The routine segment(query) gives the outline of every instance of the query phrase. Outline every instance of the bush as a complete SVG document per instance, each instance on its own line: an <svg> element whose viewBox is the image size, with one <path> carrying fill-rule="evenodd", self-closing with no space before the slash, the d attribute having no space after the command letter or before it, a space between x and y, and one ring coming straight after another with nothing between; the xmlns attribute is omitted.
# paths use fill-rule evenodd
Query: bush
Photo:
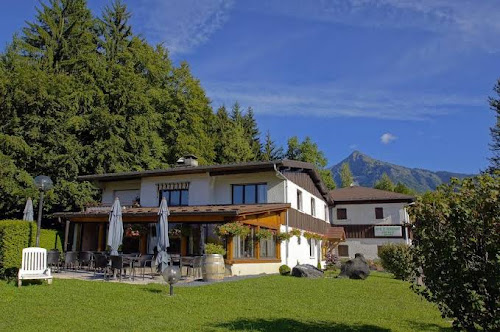
<svg viewBox="0 0 500 332"><path fill-rule="evenodd" d="M21 264L22 254L22 249L28 247L35 245L36 235L36 225L34 222L30 222L18 220L2 220L0 223L0 277L14 277Z"/></svg>
<svg viewBox="0 0 500 332"><path fill-rule="evenodd" d="M11 277L15 276L21 264L23 248L31 247L36 245L36 232L37 228L36 223L19 220L2 220L0 223L0 277ZM47 249L57 249L62 252L62 233L54 230L45 229L41 229L40 240L40 247Z"/></svg>
<svg viewBox="0 0 500 332"><path fill-rule="evenodd" d="M383 268L394 275L396 279L406 280L410 279L412 274L413 268L412 260L409 246L403 243L397 244L386 244L380 247L378 255L380 257L380 261Z"/></svg>
<svg viewBox="0 0 500 332"><path fill-rule="evenodd" d="M289 275L291 272L291 270L289 266L287 265L281 265L279 268L279 272L280 274L286 276L284 275Z"/></svg>
<svg viewBox="0 0 500 332"><path fill-rule="evenodd" d="M500 331L500 171L493 176L484 175L459 181L455 179L448 185L441 186L434 192L420 197L410 211L415 220L413 248L413 257L423 277L424 287L414 286L414 289L427 299L437 304L443 315L454 319L453 325L458 329L469 331Z"/></svg>
<svg viewBox="0 0 500 332"><path fill-rule="evenodd" d="M219 254L223 256L226 254L226 250L224 249L222 245L211 243L207 243L205 246L205 253L208 254Z"/></svg>

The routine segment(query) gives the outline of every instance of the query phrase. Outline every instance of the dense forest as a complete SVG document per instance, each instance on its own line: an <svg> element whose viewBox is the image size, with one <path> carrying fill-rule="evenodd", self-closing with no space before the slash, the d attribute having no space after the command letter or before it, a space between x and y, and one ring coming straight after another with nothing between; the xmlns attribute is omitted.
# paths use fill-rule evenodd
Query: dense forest
<svg viewBox="0 0 500 332"><path fill-rule="evenodd" d="M309 137L301 141L296 137L291 137L285 150L274 143L269 132L264 135L260 132L252 108L242 109L236 101L228 110L225 106L214 109L199 80L194 77L187 63L173 64L166 48L161 45L152 45L135 33L129 22L131 14L121 1L112 2L97 18L89 9L85 0L52 0L40 4L35 20L27 24L0 56L0 198L0 214L3 218L20 216L27 197L38 197L32 178L40 174L49 175L55 182L54 190L49 192L45 212L76 210L97 198L98 192L90 183L77 181L77 175L168 168L184 153L197 154L201 164L212 164L289 158L315 163L330 189L335 186L324 155Z"/></svg>

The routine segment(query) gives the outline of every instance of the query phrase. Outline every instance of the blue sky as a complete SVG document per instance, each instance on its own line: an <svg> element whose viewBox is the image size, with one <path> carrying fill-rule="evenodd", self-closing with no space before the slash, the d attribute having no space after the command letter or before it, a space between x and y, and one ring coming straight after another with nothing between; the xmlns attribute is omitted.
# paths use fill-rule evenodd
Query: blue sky
<svg viewBox="0 0 500 332"><path fill-rule="evenodd" d="M223 104L230 105L237 101L244 107L253 106L261 131L270 130L274 139L283 145L290 136L311 136L326 154L330 164L336 163L357 149L375 158L411 167L472 173L485 168L488 163L489 128L494 122L493 112L489 110L487 100L500 73L499 53L500 49L500 1L415 0L263 1L133 0L126 1L133 14L133 28L152 43L164 42L176 62L188 60L193 72L201 81L215 108ZM24 21L34 18L36 1L19 0L3 7L0 13L0 40L4 45L10 41L12 34L24 27ZM98 14L106 1L89 0L90 7Z"/></svg>

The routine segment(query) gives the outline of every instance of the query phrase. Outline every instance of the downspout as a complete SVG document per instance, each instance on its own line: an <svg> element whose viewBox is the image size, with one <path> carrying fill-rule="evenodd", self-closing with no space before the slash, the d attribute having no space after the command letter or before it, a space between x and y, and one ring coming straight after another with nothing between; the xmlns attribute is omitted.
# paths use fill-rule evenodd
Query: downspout
<svg viewBox="0 0 500 332"><path fill-rule="evenodd" d="M288 203L288 180L277 168L275 163L274 165L274 169L277 177L285 181L284 192L284 199L285 203ZM286 247L285 264L287 265L289 264L288 259L289 261L289 240L286 240ZM288 208L286 211L286 223L285 225L287 234L289 231Z"/></svg>

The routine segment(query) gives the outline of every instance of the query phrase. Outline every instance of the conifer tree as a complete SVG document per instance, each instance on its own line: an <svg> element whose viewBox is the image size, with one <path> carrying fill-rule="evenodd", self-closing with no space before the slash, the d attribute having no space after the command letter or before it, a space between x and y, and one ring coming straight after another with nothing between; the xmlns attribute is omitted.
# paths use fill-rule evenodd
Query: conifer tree
<svg viewBox="0 0 500 332"><path fill-rule="evenodd" d="M353 184L354 180L351 172L348 163L343 163L341 167L340 174L341 182L341 186L342 188L349 187Z"/></svg>
<svg viewBox="0 0 500 332"><path fill-rule="evenodd" d="M394 191L394 185L393 183L387 174L388 173L383 173L382 178L381 176L380 180L375 183L374 188L377 189L389 191Z"/></svg>
<svg viewBox="0 0 500 332"><path fill-rule="evenodd" d="M253 110L250 106L245 113L242 118L242 124L252 150L253 156L253 160L257 160L261 159L260 156L262 146L260 140L260 134L257 123L255 119Z"/></svg>
<svg viewBox="0 0 500 332"><path fill-rule="evenodd" d="M489 103L491 108L495 113L496 120L494 126L490 128L490 132L492 140L490 144L490 149L493 155L490 159L491 166L490 169L492 170L496 170L500 169L500 99L490 98ZM500 97L500 80L498 80L494 88L495 93Z"/></svg>
<svg viewBox="0 0 500 332"><path fill-rule="evenodd" d="M261 154L261 160L266 161L276 160L284 158L283 157L283 148L281 147L277 147L275 143L272 139L270 133L269 129L266 134L266 135Z"/></svg>

